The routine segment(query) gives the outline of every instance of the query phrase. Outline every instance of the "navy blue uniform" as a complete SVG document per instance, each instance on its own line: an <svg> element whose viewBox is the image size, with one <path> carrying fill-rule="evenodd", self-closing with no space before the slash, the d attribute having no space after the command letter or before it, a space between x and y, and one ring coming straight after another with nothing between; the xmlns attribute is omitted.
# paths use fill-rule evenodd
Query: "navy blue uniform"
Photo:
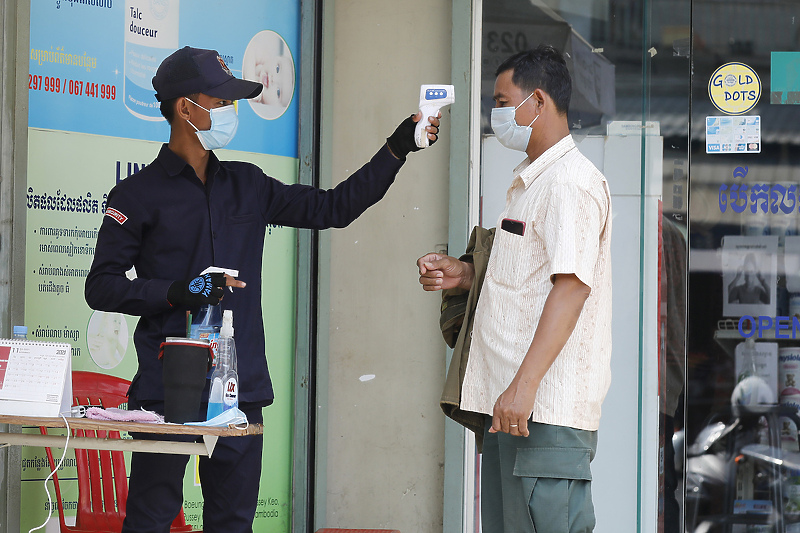
<svg viewBox="0 0 800 533"><path fill-rule="evenodd" d="M261 277L263 248L267 224L316 229L346 226L385 195L402 163L384 146L372 160L331 191L300 185L287 185L264 174L256 165L240 162L222 162L211 152L205 186L191 167L164 144L157 158L148 166L119 183L109 194L106 213L98 237L94 260L85 285L85 299L92 309L141 316L133 336L139 365L129 392L131 404L157 407L163 400L162 369L157 357L160 344L168 336L186 336L185 309L172 307L165 296L173 281L191 279L210 265L239 270L239 279L248 283L245 289L226 290L221 306L234 311L240 386L240 403L245 411L272 403L273 391L267 366L261 305ZM157 490L155 476L168 470L162 466L146 467L156 463L154 456L134 454L128 509L129 517L136 499ZM160 504L160 500L177 500L176 514L182 502L181 494L157 494L147 506ZM149 475L147 490L137 488L137 477ZM242 446L251 437L221 438L215 458L223 441L241 441ZM137 278L129 281L124 273L135 265ZM256 476L251 506L254 514L258 480ZM249 465L243 469L250 479L256 473ZM244 480L231 475L233 484L242 485Z"/></svg>
<svg viewBox="0 0 800 533"><path fill-rule="evenodd" d="M100 229L93 263L85 285L86 301L93 309L141 316L133 337L140 365L130 392L137 400L163 400L163 388L160 363L157 358L159 346L167 336L186 336L185 309L172 308L165 297L172 281L191 279L211 265L239 270L239 279L248 283L246 288L226 292L221 307L233 310L240 380L240 402L268 404L274 399L266 361L261 306L262 254L267 224L316 229L347 226L386 193L403 162L394 158L385 146L363 167L333 189L326 191L303 185L287 185L266 175L255 165L239 162L220 162L211 152L206 186L200 181L191 167L165 145L153 163L119 183L109 194L107 212ZM135 265L138 278L130 282L124 274Z"/></svg>

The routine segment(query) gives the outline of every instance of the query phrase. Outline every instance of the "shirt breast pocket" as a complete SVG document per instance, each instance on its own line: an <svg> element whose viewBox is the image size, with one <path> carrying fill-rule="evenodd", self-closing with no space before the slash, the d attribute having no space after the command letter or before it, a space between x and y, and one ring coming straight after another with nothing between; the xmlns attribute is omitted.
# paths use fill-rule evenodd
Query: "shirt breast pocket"
<svg viewBox="0 0 800 533"><path fill-rule="evenodd" d="M253 213L232 213L234 214L229 214L226 220L228 225L237 225L252 224L257 221L257 216Z"/></svg>
<svg viewBox="0 0 800 533"><path fill-rule="evenodd" d="M488 273L500 284L514 288L520 287L525 281L529 273L531 248L530 239L531 228L528 224L514 220L509 224L509 219L504 219L499 230L495 234L495 238L492 248Z"/></svg>

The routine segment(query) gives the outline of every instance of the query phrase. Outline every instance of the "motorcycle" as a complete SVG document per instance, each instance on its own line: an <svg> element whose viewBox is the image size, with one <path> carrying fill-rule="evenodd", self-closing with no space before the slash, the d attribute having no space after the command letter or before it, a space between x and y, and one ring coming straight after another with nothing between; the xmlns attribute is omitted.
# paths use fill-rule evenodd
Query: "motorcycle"
<svg viewBox="0 0 800 533"><path fill-rule="evenodd" d="M685 531L689 533L742 532L800 533L800 452L781 447L782 435L796 446L800 419L794 406L767 404L743 405L734 403L729 412L719 414L700 431L692 444L686 448L684 430L676 432L672 440L678 467L685 464L685 502L684 509Z"/></svg>

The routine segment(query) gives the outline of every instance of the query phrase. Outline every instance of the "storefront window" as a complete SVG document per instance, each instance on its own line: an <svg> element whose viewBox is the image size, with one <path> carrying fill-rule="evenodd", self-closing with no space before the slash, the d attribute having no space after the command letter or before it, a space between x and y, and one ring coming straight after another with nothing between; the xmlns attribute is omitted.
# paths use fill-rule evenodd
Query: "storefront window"
<svg viewBox="0 0 800 533"><path fill-rule="evenodd" d="M800 6L796 2L694 1L692 8L692 97L690 195L690 260L688 303L688 354L686 402L686 522L688 531L796 531L800 524L800 483L796 421L800 347L797 318L800 286L797 217L798 159L794 150L798 143L798 67L799 63L797 22Z"/></svg>
<svg viewBox="0 0 800 533"><path fill-rule="evenodd" d="M574 83L568 121L575 144L607 177L612 195L613 217L612 261L614 273L612 384L603 406L597 455L592 465L592 486L598 531L681 531L683 491L681 450L676 458L673 440L680 444L684 425L684 392L689 150L691 17L690 1L593 0L483 0L480 61L481 199L480 224L494 227L504 206L512 170L525 156L502 147L493 135L490 120L496 66L512 54L546 43L563 52Z"/></svg>

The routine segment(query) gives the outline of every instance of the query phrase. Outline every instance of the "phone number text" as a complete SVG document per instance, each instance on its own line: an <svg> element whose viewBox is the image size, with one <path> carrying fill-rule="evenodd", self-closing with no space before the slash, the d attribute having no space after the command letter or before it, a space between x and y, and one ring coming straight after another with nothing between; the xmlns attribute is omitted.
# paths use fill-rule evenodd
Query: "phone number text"
<svg viewBox="0 0 800 533"><path fill-rule="evenodd" d="M49 92L82 96L112 100L116 100L116 86L63 78L37 75L29 75L29 90L41 90Z"/></svg>

